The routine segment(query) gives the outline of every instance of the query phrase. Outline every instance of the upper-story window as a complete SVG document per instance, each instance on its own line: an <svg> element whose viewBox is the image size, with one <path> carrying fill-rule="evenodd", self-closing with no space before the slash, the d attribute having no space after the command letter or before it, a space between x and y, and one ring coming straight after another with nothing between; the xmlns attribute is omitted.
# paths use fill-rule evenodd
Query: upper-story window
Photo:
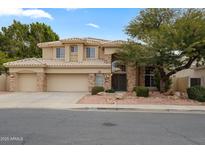
<svg viewBox="0 0 205 154"><path fill-rule="evenodd" d="M61 59L65 58L65 48L56 48L56 58Z"/></svg>
<svg viewBox="0 0 205 154"><path fill-rule="evenodd" d="M78 51L78 46L76 44L75 46L71 46L71 53L77 53Z"/></svg>
<svg viewBox="0 0 205 154"><path fill-rule="evenodd" d="M93 47L87 47L86 50L86 58L95 58L95 48Z"/></svg>

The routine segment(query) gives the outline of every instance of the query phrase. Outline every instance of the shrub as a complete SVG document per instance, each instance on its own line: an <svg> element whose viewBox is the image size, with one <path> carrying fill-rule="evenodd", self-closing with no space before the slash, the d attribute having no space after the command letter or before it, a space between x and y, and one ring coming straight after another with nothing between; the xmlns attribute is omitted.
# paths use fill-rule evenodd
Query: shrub
<svg viewBox="0 0 205 154"><path fill-rule="evenodd" d="M136 87L137 89L136 85L135 88L134 86L132 92L136 92Z"/></svg>
<svg viewBox="0 0 205 154"><path fill-rule="evenodd" d="M96 95L97 93L102 92L104 91L104 87L99 86L95 86L94 88L93 86L91 93L92 95Z"/></svg>
<svg viewBox="0 0 205 154"><path fill-rule="evenodd" d="M149 95L149 89L146 87L136 87L136 91L135 91L137 96L144 97L148 97Z"/></svg>
<svg viewBox="0 0 205 154"><path fill-rule="evenodd" d="M111 89L106 90L105 92L110 93L115 93L115 90L111 88Z"/></svg>
<svg viewBox="0 0 205 154"><path fill-rule="evenodd" d="M201 102L205 102L205 87L198 86L194 86L187 89L188 98L191 99L196 100Z"/></svg>

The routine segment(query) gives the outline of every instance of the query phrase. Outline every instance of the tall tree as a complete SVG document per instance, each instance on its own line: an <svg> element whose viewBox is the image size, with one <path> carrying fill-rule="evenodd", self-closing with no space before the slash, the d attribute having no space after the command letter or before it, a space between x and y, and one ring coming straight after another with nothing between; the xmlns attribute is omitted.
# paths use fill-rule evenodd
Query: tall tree
<svg viewBox="0 0 205 154"><path fill-rule="evenodd" d="M41 57L42 53L41 55L41 50L37 47L37 43L42 42L46 42L59 40L59 36L55 33L53 31L50 26L46 25L43 23L35 22L37 23L33 23L29 25L29 35L30 49L29 49L31 53L31 56L40 57Z"/></svg>
<svg viewBox="0 0 205 154"><path fill-rule="evenodd" d="M41 52L39 48L37 47L37 43L51 41L59 40L59 36L51 29L51 27L43 23L37 23L39 22L28 24L23 24L19 22L14 20L12 24L13 25L11 25L7 27L2 27L2 29L0 33L0 39L1 41L0 46L0 50L9 53L9 54L19 58L36 57L41 57Z"/></svg>
<svg viewBox="0 0 205 154"><path fill-rule="evenodd" d="M194 61L203 62L205 55L205 14L204 9L146 9L142 10L138 16L130 22L125 31L134 41L125 45L124 50L119 54L122 60L131 62L136 65L136 64L140 65L145 63L148 65L154 66L159 73L160 81L160 90L163 91L165 90L165 83L169 80L170 76L174 74L179 71L190 68L190 67ZM134 58L132 57L128 60L126 55L132 54L137 51L137 56ZM135 43L137 39L138 43ZM139 42L141 43L139 46Z"/></svg>
<svg viewBox="0 0 205 154"><path fill-rule="evenodd" d="M51 27L43 23L37 23L39 22L28 24L23 24L19 22L14 20L12 24L10 26L6 27L2 27L1 31L0 32L0 73L6 71L4 67L3 68L3 63L14 60L19 59L33 57L41 57L41 52L40 48L37 47L37 43L44 42L59 40L59 36L51 29Z"/></svg>

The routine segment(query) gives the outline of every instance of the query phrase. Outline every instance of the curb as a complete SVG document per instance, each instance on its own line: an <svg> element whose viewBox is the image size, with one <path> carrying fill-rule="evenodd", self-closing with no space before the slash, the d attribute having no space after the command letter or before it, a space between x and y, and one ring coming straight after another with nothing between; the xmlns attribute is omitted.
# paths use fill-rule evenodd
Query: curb
<svg viewBox="0 0 205 154"><path fill-rule="evenodd" d="M147 109L143 108L133 108L115 107L117 108L113 107L78 107L74 108L69 108L69 109L78 111L77 110L81 111L79 110L94 111L123 111L138 112L181 112L185 113L186 112L191 113L189 112L197 113L201 113L205 114L205 110L193 109L166 109L153 108L151 109L152 108Z"/></svg>

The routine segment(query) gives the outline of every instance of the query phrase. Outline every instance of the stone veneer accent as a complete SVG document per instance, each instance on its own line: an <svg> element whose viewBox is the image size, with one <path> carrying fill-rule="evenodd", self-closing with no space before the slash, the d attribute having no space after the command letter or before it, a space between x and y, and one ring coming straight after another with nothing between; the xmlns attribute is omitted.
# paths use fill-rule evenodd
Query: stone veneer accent
<svg viewBox="0 0 205 154"><path fill-rule="evenodd" d="M129 66L129 64L126 68L127 74L127 91L131 92L136 85L136 68L133 66Z"/></svg>
<svg viewBox="0 0 205 154"><path fill-rule="evenodd" d="M90 92L95 85L95 74L91 73L93 74L88 74L88 82L89 86L88 84L89 87L88 88Z"/></svg>
<svg viewBox="0 0 205 154"><path fill-rule="evenodd" d="M103 57L104 62L108 64L111 64L112 55L110 54L104 54Z"/></svg>
<svg viewBox="0 0 205 154"><path fill-rule="evenodd" d="M8 90L12 92L13 92L17 90L17 73L10 73L9 77L8 75L9 80L8 78L9 85Z"/></svg>
<svg viewBox="0 0 205 154"><path fill-rule="evenodd" d="M37 84L36 82L37 86L37 91L38 91L42 92L47 91L47 81L46 74L44 73L37 73Z"/></svg>
<svg viewBox="0 0 205 154"><path fill-rule="evenodd" d="M104 75L104 85L103 86L105 89L106 90L111 88L111 74L107 73L102 75ZM95 85L96 87L95 80L96 74L89 74L88 76L89 90L90 92Z"/></svg>
<svg viewBox="0 0 205 154"><path fill-rule="evenodd" d="M145 67L140 67L139 72L139 82L140 86L144 86L145 85L144 72L145 74L144 70L145 72Z"/></svg>
<svg viewBox="0 0 205 154"><path fill-rule="evenodd" d="M105 74L104 75L104 86L105 90L110 89L111 89L111 74L107 73Z"/></svg>

